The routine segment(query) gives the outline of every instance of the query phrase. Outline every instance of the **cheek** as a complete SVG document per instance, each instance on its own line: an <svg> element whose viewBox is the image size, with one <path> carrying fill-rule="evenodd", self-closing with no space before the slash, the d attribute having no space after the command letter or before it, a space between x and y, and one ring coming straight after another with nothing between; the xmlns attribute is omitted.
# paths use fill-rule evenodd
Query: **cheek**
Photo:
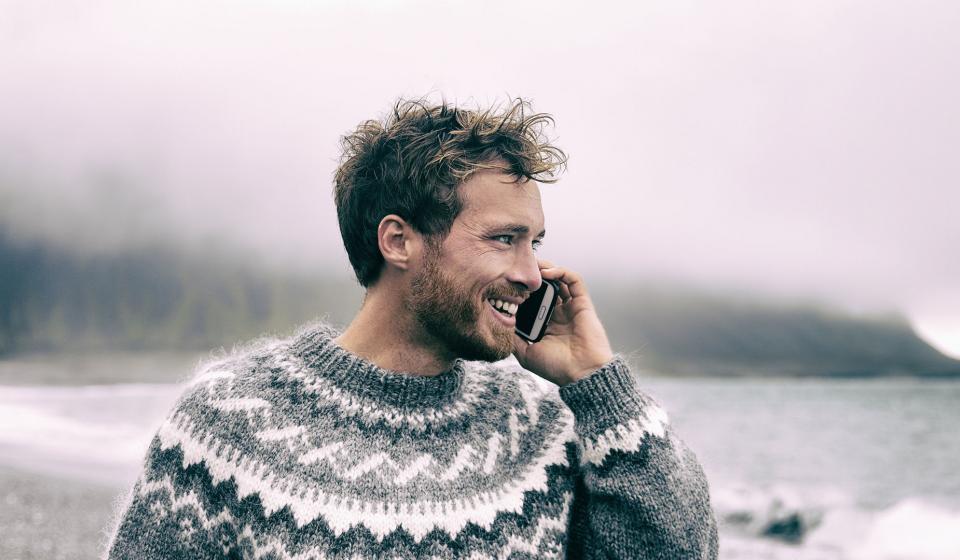
<svg viewBox="0 0 960 560"><path fill-rule="evenodd" d="M469 271L465 271L465 277L470 279L469 285L471 290L483 296L492 290L496 289L498 275L487 269L482 269L474 268Z"/></svg>
<svg viewBox="0 0 960 560"><path fill-rule="evenodd" d="M507 270L509 266L509 251L494 251L490 250L482 253L465 253L469 257L448 263L449 268L447 272L454 276L461 289L482 298L498 285L498 280L502 275L501 271Z"/></svg>

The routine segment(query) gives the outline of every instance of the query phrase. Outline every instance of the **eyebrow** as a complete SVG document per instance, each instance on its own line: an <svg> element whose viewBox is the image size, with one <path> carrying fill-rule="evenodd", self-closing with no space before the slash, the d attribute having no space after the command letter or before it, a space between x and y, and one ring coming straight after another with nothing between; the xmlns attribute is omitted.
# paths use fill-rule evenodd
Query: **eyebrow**
<svg viewBox="0 0 960 560"><path fill-rule="evenodd" d="M507 231L518 234L527 234L530 232L530 228L524 225L511 223L493 227L493 230L498 231ZM538 239L542 239L545 237L546 231L542 230L535 238Z"/></svg>

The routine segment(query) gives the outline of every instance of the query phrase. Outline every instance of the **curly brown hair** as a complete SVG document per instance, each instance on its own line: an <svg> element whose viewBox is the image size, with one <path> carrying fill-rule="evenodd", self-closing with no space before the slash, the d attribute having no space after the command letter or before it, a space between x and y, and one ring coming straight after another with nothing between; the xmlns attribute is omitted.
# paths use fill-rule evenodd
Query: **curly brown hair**
<svg viewBox="0 0 960 560"><path fill-rule="evenodd" d="M341 233L348 256L360 284L367 288L378 280L384 262L377 240L378 225L385 215L398 214L435 247L447 236L463 205L456 188L475 172L484 169L502 169L521 181L555 182L567 159L565 152L550 143L544 132L547 125L553 125L553 117L544 113L532 113L529 102L519 98L510 101L505 107L496 106L483 110L469 110L450 105L445 101L432 105L423 99L397 101L391 113L383 120L367 120L341 139L342 157L334 179L334 194Z"/></svg>

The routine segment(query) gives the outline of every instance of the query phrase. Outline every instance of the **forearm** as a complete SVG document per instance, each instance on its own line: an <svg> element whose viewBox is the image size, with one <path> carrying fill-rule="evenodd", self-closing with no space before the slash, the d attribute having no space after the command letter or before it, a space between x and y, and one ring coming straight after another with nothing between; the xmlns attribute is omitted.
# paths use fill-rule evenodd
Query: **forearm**
<svg viewBox="0 0 960 560"><path fill-rule="evenodd" d="M560 389L560 395L574 414L580 452L581 483L574 514L574 528L570 551L583 557L680 558L716 558L717 543L716 524L710 505L708 487L702 468L694 455L674 434L665 411L637 387L625 361L618 356L587 377Z"/></svg>

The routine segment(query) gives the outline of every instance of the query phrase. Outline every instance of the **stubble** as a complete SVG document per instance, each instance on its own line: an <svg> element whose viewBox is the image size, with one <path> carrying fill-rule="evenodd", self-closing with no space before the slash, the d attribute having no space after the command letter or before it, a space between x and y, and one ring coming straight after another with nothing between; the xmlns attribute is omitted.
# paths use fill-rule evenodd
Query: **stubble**
<svg viewBox="0 0 960 560"><path fill-rule="evenodd" d="M486 303L476 301L475 295L466 291L444 272L439 265L440 249L427 246L422 270L411 282L408 307L420 325L434 338L442 343L457 356L465 360L498 361L510 355L513 350L513 333L506 329L491 329L492 341L480 333L482 315L485 311L481 306Z"/></svg>

